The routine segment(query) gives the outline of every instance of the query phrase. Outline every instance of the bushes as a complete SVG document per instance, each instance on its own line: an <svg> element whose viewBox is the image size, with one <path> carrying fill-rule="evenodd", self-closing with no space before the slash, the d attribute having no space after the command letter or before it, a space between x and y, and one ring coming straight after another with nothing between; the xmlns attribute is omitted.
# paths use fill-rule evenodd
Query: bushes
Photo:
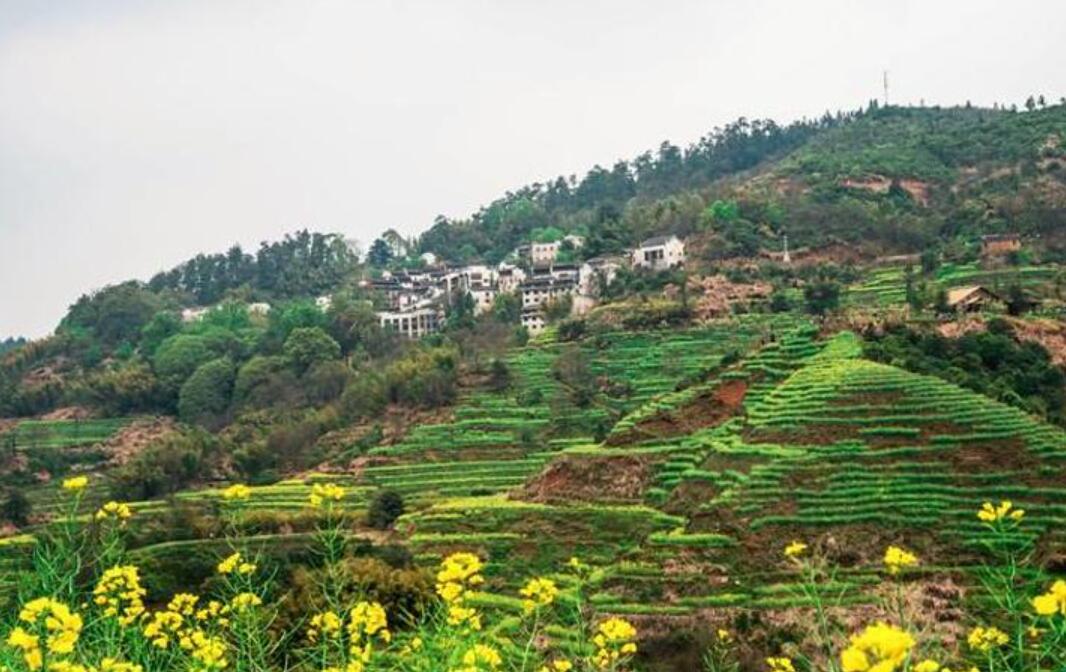
<svg viewBox="0 0 1066 672"><path fill-rule="evenodd" d="M218 450L218 439L203 430L193 430L181 434L171 435L149 446L116 471L111 486L112 495L118 499L138 501L156 498L179 490L204 477L210 466L210 460Z"/></svg>
<svg viewBox="0 0 1066 672"><path fill-rule="evenodd" d="M376 493L370 504L367 515L367 522L373 528L381 530L388 529L404 512L404 503L400 494L393 490L386 489Z"/></svg>
<svg viewBox="0 0 1066 672"><path fill-rule="evenodd" d="M988 332L969 334L957 339L949 339L932 332L922 332L903 327L893 328L882 335L872 334L867 337L864 354L870 359L895 365L916 373L933 375L1047 418L1059 424L1066 424L1066 372L1052 364L1046 349L1035 343L1016 343L1008 323L994 320L990 323Z"/></svg>

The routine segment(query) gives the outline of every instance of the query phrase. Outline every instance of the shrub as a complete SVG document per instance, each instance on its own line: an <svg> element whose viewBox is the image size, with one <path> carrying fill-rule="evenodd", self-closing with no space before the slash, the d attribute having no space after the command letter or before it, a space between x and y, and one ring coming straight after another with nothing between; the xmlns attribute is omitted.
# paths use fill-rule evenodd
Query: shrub
<svg viewBox="0 0 1066 672"><path fill-rule="evenodd" d="M376 493L370 504L367 515L367 522L373 528L381 530L388 529L404 512L404 503L400 494L393 490L383 490Z"/></svg>
<svg viewBox="0 0 1066 672"><path fill-rule="evenodd" d="M12 490L8 494L0 510L0 516L4 520L18 527L24 527L29 521L29 517L32 510L32 505L28 498L19 490Z"/></svg>
<svg viewBox="0 0 1066 672"><path fill-rule="evenodd" d="M206 474L210 465L209 459L218 449L218 439L203 430L192 430L188 432L168 436L149 446L115 471L111 486L112 496L117 499L138 501L156 498L180 490Z"/></svg>

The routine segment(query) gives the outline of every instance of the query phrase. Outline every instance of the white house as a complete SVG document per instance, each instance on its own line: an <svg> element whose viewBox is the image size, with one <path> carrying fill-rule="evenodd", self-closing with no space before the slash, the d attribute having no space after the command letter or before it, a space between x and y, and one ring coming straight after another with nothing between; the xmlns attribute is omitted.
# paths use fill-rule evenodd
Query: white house
<svg viewBox="0 0 1066 672"><path fill-rule="evenodd" d="M441 322L441 313L437 308L427 307L411 311L385 311L377 313L382 328L392 330L404 337L414 339L439 331Z"/></svg>
<svg viewBox="0 0 1066 672"><path fill-rule="evenodd" d="M432 267L436 266L439 262L438 256L432 252L425 252L420 255L421 260L427 267Z"/></svg>
<svg viewBox="0 0 1066 672"><path fill-rule="evenodd" d="M519 287L522 297L522 308L540 307L545 303L574 293L576 283L565 280L556 280L552 278L544 278L525 282Z"/></svg>
<svg viewBox="0 0 1066 672"><path fill-rule="evenodd" d="M589 259L580 267L578 287L580 294L587 296L594 296L602 292L606 285L613 281L617 273L626 263L626 258L614 256L602 256Z"/></svg>
<svg viewBox="0 0 1066 672"><path fill-rule="evenodd" d="M546 323L542 311L538 308L522 309L521 318L521 325L526 328L531 335L535 335L543 331Z"/></svg>
<svg viewBox="0 0 1066 672"><path fill-rule="evenodd" d="M500 292L508 293L516 290L522 282L526 280L527 276L524 270L518 267L507 264L501 263L498 267L496 274L497 282L497 286Z"/></svg>
<svg viewBox="0 0 1066 672"><path fill-rule="evenodd" d="M327 311L331 308L332 304L332 300L331 296L327 295L323 295L315 298L315 303L319 310L323 312Z"/></svg>
<svg viewBox="0 0 1066 672"><path fill-rule="evenodd" d="M548 243L543 243L533 242L530 246L530 256L531 262L534 266L543 265L548 265L554 262L561 247L561 241L556 241Z"/></svg>
<svg viewBox="0 0 1066 672"><path fill-rule="evenodd" d="M474 315L480 315L491 310L496 297L498 293L497 289L493 287L481 287L483 288L470 289L468 292L472 298L474 303Z"/></svg>
<svg viewBox="0 0 1066 672"><path fill-rule="evenodd" d="M632 251L632 263L634 267L655 270L663 270L683 266L685 259L684 243L675 235L653 237L642 242L637 248Z"/></svg>
<svg viewBox="0 0 1066 672"><path fill-rule="evenodd" d="M265 316L271 311L271 304L264 302L257 302L248 304L247 311L250 315L257 316Z"/></svg>
<svg viewBox="0 0 1066 672"><path fill-rule="evenodd" d="M201 320L208 311L209 308L197 307L195 308L186 308L182 310L181 317L183 322L187 323Z"/></svg>

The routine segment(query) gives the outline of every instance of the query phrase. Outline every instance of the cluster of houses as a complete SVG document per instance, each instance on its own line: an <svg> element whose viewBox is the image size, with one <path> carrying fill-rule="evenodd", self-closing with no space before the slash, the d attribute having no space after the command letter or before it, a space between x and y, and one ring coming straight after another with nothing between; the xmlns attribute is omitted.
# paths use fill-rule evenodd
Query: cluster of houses
<svg viewBox="0 0 1066 672"><path fill-rule="evenodd" d="M470 294L476 315L491 310L499 294L516 293L521 301L521 322L533 335L543 330L546 323L544 310L550 303L569 300L571 314L582 314L595 305L602 289L613 280L619 269L628 267L658 271L682 266L685 259L684 243L677 236L662 236L649 239L624 255L596 257L580 263L560 261L560 254L567 244L572 250L582 247L585 241L580 236L569 236L559 241L542 243L536 242L518 248L515 252L516 263L501 263L495 266L480 264L457 267L436 267L425 270L388 273L366 283L368 287L381 292L390 309L378 313L381 325L409 338L419 338L440 329L443 318L443 310L450 299L461 293ZM431 265L436 259L426 258Z"/></svg>
<svg viewBox="0 0 1066 672"><path fill-rule="evenodd" d="M515 293L521 299L521 323L533 334L541 332L546 325L545 309L550 303L568 301L571 314L581 315L595 305L603 288L613 280L619 269L626 267L656 271L680 267L685 261L684 243L677 236L661 236L648 239L624 255L596 257L577 263L559 260L565 245L574 250L583 247L584 241L580 236L568 236L560 241L541 243L535 242L518 248L513 256L516 263L501 263L495 266L477 264L458 267L439 265L434 255L423 255L428 269L386 272L379 278L364 281L364 287L380 292L387 304L387 309L377 312L381 326L408 338L416 339L438 331L443 324L445 307L460 294L470 294L476 315L491 311L499 294ZM181 316L185 323L200 320L209 308L196 307L184 309ZM267 315L271 307L266 303L252 303L247 306L250 314ZM322 311L328 310L331 304L330 296L319 296L315 302Z"/></svg>

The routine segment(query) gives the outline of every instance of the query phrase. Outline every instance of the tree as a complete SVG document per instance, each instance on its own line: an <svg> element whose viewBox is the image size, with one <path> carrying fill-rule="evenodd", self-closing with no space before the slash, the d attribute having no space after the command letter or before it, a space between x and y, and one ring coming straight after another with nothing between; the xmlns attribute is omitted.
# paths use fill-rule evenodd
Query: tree
<svg viewBox="0 0 1066 672"><path fill-rule="evenodd" d="M293 330L284 343L283 352L294 364L300 372L306 371L315 364L339 358L341 353L340 345L327 333L319 327L302 327Z"/></svg>
<svg viewBox="0 0 1066 672"><path fill-rule="evenodd" d="M190 334L178 334L165 340L158 348L153 359L153 367L159 380L168 391L177 391L189 376L201 365L217 357L204 337Z"/></svg>
<svg viewBox="0 0 1066 672"><path fill-rule="evenodd" d="M1025 101L1025 106L1028 111L1032 111L1036 108L1036 103L1034 98L1031 94Z"/></svg>
<svg viewBox="0 0 1066 672"><path fill-rule="evenodd" d="M489 385L490 389L496 392L504 392L510 385L510 371L505 361L496 357L492 362L490 366Z"/></svg>
<svg viewBox="0 0 1066 672"><path fill-rule="evenodd" d="M171 311L160 311L155 314L147 324L141 329L140 348L142 354L149 358L153 356L164 340L180 332L182 324L179 316Z"/></svg>
<svg viewBox="0 0 1066 672"><path fill-rule="evenodd" d="M178 410L180 418L186 422L206 425L214 423L229 407L234 379L234 366L228 358L219 358L206 363L199 367L182 386L179 393Z"/></svg>
<svg viewBox="0 0 1066 672"><path fill-rule="evenodd" d="M828 279L819 279L805 286L804 291L804 298L808 312L815 315L823 315L834 310L839 306L840 290L840 284Z"/></svg>
<svg viewBox="0 0 1066 672"><path fill-rule="evenodd" d="M404 512L405 506L401 495L394 490L386 489L375 494L368 508L367 521L371 528L382 530L388 529Z"/></svg>
<svg viewBox="0 0 1066 672"><path fill-rule="evenodd" d="M769 305L771 312L777 313L788 312L792 307L792 302L785 288L777 285L771 293Z"/></svg>
<svg viewBox="0 0 1066 672"><path fill-rule="evenodd" d="M292 370L290 361L286 357L276 356L255 356L242 365L237 374L233 394L233 403L238 406L248 405L253 407L288 406L303 402L299 382Z"/></svg>
<svg viewBox="0 0 1066 672"><path fill-rule="evenodd" d="M521 297L515 292L503 292L496 295L493 301L492 312L493 319L503 323L514 324L520 323L522 304Z"/></svg>
<svg viewBox="0 0 1066 672"><path fill-rule="evenodd" d="M161 308L160 298L135 280L117 285L109 286L90 295L84 295L72 306L60 324L58 331L63 332L73 327L80 327L90 330L105 347L111 348L123 342L136 342L141 334L141 330Z"/></svg>
<svg viewBox="0 0 1066 672"><path fill-rule="evenodd" d="M934 273L938 268L940 264L940 259L939 250L928 246L920 255L920 265L923 274L928 276Z"/></svg>
<svg viewBox="0 0 1066 672"><path fill-rule="evenodd" d="M380 268L387 266L393 257L393 250L383 238L377 238L372 244L367 254L367 261L372 266Z"/></svg>

